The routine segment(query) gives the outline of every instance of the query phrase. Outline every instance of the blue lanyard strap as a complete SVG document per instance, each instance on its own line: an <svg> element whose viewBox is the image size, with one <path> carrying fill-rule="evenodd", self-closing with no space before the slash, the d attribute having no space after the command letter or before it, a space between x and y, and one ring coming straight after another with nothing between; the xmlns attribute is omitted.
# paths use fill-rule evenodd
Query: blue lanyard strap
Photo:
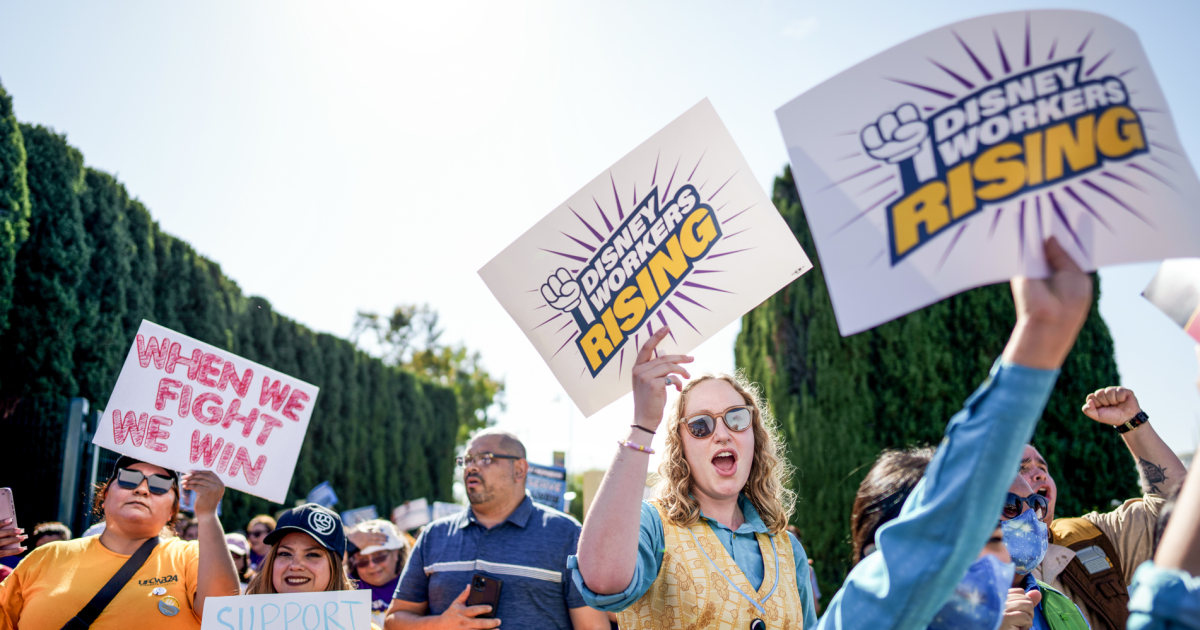
<svg viewBox="0 0 1200 630"><path fill-rule="evenodd" d="M760 614L766 615L763 605L767 602L777 589L779 581L779 559L775 544L773 535L769 535L775 566L775 577L773 585L768 594L763 598L761 603L740 589L715 563L700 544L692 528L688 529L697 547L709 562L717 571L729 584L735 590L747 600L758 610Z"/></svg>

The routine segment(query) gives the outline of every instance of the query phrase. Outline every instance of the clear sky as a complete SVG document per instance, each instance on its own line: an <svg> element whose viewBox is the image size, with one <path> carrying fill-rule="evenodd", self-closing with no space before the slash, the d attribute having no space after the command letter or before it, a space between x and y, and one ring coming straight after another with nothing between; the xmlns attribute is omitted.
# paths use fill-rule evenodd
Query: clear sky
<svg viewBox="0 0 1200 630"><path fill-rule="evenodd" d="M894 44L953 21L997 11L1047 7L1033 3L941 1L891 2L394 2L0 2L0 76L21 120L52 126L82 150L88 165L115 173L165 228L220 264L247 294L264 295L282 313L319 330L346 336L359 309L386 311L398 303L430 303L440 312L448 339L481 351L487 368L506 379L508 408L500 423L525 439L533 461L549 462L553 450L566 450L571 469L606 466L630 418L628 396L590 419L581 418L535 351L475 273L480 266L585 183L702 98L709 97L767 190L788 159L773 110L817 83ZM1187 337L1139 296L1156 265L1144 264L1104 270L1101 309L1113 332L1123 383L1133 387L1170 445L1191 452L1198 436L1200 401L1194 386L1197 364ZM1200 2L1061 1L1052 7L1086 9L1112 16L1137 30L1163 88L1189 155L1200 153L1195 64L1200 57ZM697 364L709 370L730 371L736 323L697 350ZM1088 422L1082 415L1054 421Z"/></svg>

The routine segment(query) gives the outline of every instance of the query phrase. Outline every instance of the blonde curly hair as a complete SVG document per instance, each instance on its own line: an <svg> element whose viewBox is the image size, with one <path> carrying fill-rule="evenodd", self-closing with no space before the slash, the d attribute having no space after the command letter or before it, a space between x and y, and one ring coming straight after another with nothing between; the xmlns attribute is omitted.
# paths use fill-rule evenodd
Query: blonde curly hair
<svg viewBox="0 0 1200 630"><path fill-rule="evenodd" d="M740 371L733 375L706 375L690 380L684 387L667 419L666 446L663 460L659 467L660 480L657 495L670 521L677 526L688 527L700 519L700 507L693 495L694 483L683 449L682 422L690 392L701 383L712 380L720 380L730 385L753 411L754 450L750 473L742 492L757 510L769 532L777 534L785 529L795 506L795 493L786 486L793 468L784 455L784 448L774 419L761 397L758 385L750 383Z"/></svg>

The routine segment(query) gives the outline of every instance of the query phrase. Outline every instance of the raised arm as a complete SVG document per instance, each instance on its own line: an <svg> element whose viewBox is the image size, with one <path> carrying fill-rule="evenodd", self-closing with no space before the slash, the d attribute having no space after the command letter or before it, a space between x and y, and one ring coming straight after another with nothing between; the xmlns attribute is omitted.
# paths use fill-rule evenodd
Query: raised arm
<svg viewBox="0 0 1200 630"><path fill-rule="evenodd" d="M199 562L197 580L197 587L193 607L197 614L202 614L206 597L233 596L239 595L240 591L238 576L226 543L223 528L216 514L216 510L224 493L224 486L216 474L210 471L195 471L184 475L181 480L181 487L186 490L193 490L196 494L195 511L198 524Z"/></svg>
<svg viewBox="0 0 1200 630"><path fill-rule="evenodd" d="M1045 246L1052 273L1047 279L1016 278L1011 282L1017 320L1001 360L988 379L969 399L947 426L946 436L922 478L905 503L899 517L881 527L876 536L876 551L856 565L820 620L819 629L864 628L925 628L948 598L994 530L1008 486L1015 475L1024 443L1029 439L1053 387L1057 370L1067 355L1091 305L1091 280L1052 239Z"/></svg>
<svg viewBox="0 0 1200 630"><path fill-rule="evenodd" d="M1121 434L1124 441L1138 467L1143 493L1170 496L1179 486L1188 472L1174 452L1157 433L1150 422L1144 422ZM1100 389L1087 396L1082 412L1091 419L1103 424L1118 427L1132 420L1142 411L1133 391L1127 388L1114 386Z"/></svg>
<svg viewBox="0 0 1200 630"><path fill-rule="evenodd" d="M603 480L583 525L578 547L578 569L586 587L598 594L611 594L620 592L628 586L633 578L637 561L641 502L649 463L649 453L622 446L618 450ZM667 387L681 388L681 378L691 377L681 364L693 361L692 357L683 355L654 356L655 347L670 331L665 327L655 333L640 349L633 371L634 423L647 430L631 427L624 440L642 446L649 446L652 436L648 431L657 431L662 421Z"/></svg>

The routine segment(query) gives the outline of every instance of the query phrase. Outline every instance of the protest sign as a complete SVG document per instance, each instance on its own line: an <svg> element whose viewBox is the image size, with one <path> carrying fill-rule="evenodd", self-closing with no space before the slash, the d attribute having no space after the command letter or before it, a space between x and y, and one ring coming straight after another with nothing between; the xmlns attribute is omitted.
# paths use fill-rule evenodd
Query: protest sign
<svg viewBox="0 0 1200 630"><path fill-rule="evenodd" d="M530 463L526 481L526 489L534 501L561 511L566 511L566 506L564 496L567 490L566 468L558 466L549 466Z"/></svg>
<svg viewBox="0 0 1200 630"><path fill-rule="evenodd" d="M345 511L341 513L343 524L346 528L353 527L362 522L378 518L378 512L376 506L370 505L363 507L357 508Z"/></svg>
<svg viewBox="0 0 1200 630"><path fill-rule="evenodd" d="M284 630L288 628L332 628L357 629L371 627L370 590L350 590L303 593L246 595L221 597L210 597L205 599L201 630Z"/></svg>
<svg viewBox="0 0 1200 630"><path fill-rule="evenodd" d="M630 370L641 345L656 330L670 324L672 334L657 347L660 353L687 352L812 267L811 263L772 204L707 99L644 142L518 238L479 271L485 283L536 348L582 413L589 416L631 390Z"/></svg>
<svg viewBox="0 0 1200 630"><path fill-rule="evenodd" d="M402 531L410 531L421 527L430 522L430 507L425 497L409 501L395 508L392 513L392 522Z"/></svg>
<svg viewBox="0 0 1200 630"><path fill-rule="evenodd" d="M1023 275L1043 277L1048 273L1041 243L1052 236L1088 271L1102 265L1200 255L1200 214L1194 209L1200 185L1180 143L1162 92L1134 32L1110 18L1078 11L1032 11L994 15L956 23L903 43L828 80L778 109L777 116L842 335L860 332L967 289Z"/></svg>
<svg viewBox="0 0 1200 630"><path fill-rule="evenodd" d="M1143 296L1162 311L1196 341L1200 343L1200 259L1175 259L1164 261L1149 284L1143 292Z"/></svg>
<svg viewBox="0 0 1200 630"><path fill-rule="evenodd" d="M143 319L92 441L99 446L174 470L212 469L230 487L279 503L284 501L319 388Z"/></svg>
<svg viewBox="0 0 1200 630"><path fill-rule="evenodd" d="M338 498L334 489L329 481L323 481L308 492L306 496L306 501L327 507L331 507L338 502Z"/></svg>
<svg viewBox="0 0 1200 630"><path fill-rule="evenodd" d="M466 508L462 505L454 503L435 501L432 507L432 518L433 520L457 514L463 511Z"/></svg>

